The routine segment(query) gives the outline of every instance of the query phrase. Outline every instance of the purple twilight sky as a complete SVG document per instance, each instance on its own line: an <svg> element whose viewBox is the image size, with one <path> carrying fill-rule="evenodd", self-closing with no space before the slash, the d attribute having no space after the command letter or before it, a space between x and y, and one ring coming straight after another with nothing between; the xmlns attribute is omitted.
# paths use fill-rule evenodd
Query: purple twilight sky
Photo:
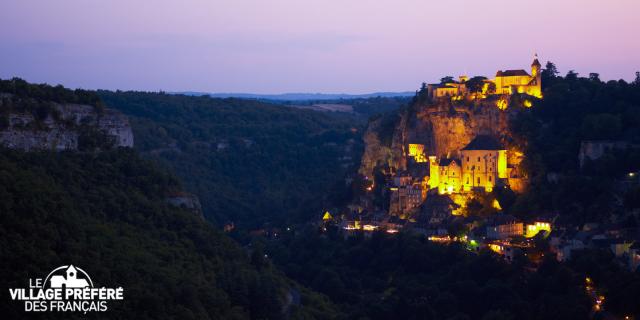
<svg viewBox="0 0 640 320"><path fill-rule="evenodd" d="M430 1L422 0L78 0L3 0L0 4L0 78L21 77L32 82L60 83L70 87L147 90L268 93L303 92L361 93L379 91L409 91L417 89L422 81L432 82L446 75L456 76L461 74L493 76L497 69L529 68L533 53L537 52L543 65L548 59L555 62L562 74L573 68L583 75L598 71L603 79L633 79L635 71L640 70L640 0L484 0Z"/></svg>

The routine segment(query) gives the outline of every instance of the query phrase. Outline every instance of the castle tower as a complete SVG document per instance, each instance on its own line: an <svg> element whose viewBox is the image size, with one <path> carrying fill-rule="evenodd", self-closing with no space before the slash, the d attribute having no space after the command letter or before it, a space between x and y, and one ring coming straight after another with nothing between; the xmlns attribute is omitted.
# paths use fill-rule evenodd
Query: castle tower
<svg viewBox="0 0 640 320"><path fill-rule="evenodd" d="M532 69L531 74L534 77L538 78L540 74L541 66L540 62L539 62L537 54L535 54L534 57L534 59L531 66Z"/></svg>
<svg viewBox="0 0 640 320"><path fill-rule="evenodd" d="M535 78L535 82L536 90L531 94L539 98L542 98L541 77L541 65L538 59L538 57L536 53L534 56L534 60L532 63L531 68L531 75Z"/></svg>

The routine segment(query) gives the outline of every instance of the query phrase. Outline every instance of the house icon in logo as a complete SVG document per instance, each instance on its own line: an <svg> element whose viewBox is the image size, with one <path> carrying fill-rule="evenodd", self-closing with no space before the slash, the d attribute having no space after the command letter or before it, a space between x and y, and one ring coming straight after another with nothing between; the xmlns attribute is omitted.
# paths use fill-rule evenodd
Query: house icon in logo
<svg viewBox="0 0 640 320"><path fill-rule="evenodd" d="M66 271L66 276L61 275L57 275L51 276L50 281L50 288L62 288L64 287L69 288L82 288L90 286L86 279L81 278L79 279L77 278L78 274L78 270L72 265L69 265Z"/></svg>

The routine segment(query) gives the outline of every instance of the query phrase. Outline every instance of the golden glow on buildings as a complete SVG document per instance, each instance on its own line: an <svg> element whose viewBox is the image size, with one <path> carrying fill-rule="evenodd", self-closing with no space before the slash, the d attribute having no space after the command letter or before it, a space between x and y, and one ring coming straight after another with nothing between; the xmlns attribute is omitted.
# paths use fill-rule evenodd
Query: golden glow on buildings
<svg viewBox="0 0 640 320"><path fill-rule="evenodd" d="M444 236L429 236L428 239L429 241L438 242L449 242L452 240L450 236L448 235Z"/></svg>
<svg viewBox="0 0 640 320"><path fill-rule="evenodd" d="M490 243L489 245L488 243L488 248L493 251L499 254L503 254L504 252L504 248L503 246L498 244Z"/></svg>
<svg viewBox="0 0 640 320"><path fill-rule="evenodd" d="M535 236L541 231L545 231L548 233L552 232L551 231L551 227L550 223L546 222L535 222L532 224L528 224L526 227L525 237L530 238Z"/></svg>
<svg viewBox="0 0 640 320"><path fill-rule="evenodd" d="M509 95L518 93L521 94L527 94L538 98L542 98L541 82L541 66L536 56L531 66L531 76L524 70L512 70L498 71L494 79L489 79L485 80L480 94L473 92L468 92L466 82L470 79L466 76L460 76L458 81L454 81L433 85L429 85L429 96L436 98L450 97L454 101L460 100L466 97L471 99L486 98L486 94ZM509 102L504 101L497 104L500 109L505 110ZM496 88L489 94L490 87Z"/></svg>
<svg viewBox="0 0 640 320"><path fill-rule="evenodd" d="M434 156L429 156L429 167L430 175L428 184L431 189L437 189L439 194L453 194L473 191L478 189L482 189L487 192L491 192L498 183L498 179L508 179L507 152L502 146L483 147L484 148L494 150L483 150L477 147L465 148L460 150L461 158L445 158L439 159ZM471 146L476 141L483 141L479 135L468 145Z"/></svg>
<svg viewBox="0 0 640 320"><path fill-rule="evenodd" d="M507 151L505 150L499 150L498 153L498 162L497 164L498 178L508 178L507 169L508 168L507 161Z"/></svg>
<svg viewBox="0 0 640 320"><path fill-rule="evenodd" d="M422 144L409 144L408 146L409 156L413 157L415 161L419 163L423 163L427 161L424 151L425 146Z"/></svg>
<svg viewBox="0 0 640 320"><path fill-rule="evenodd" d="M380 227L376 225L368 224L361 224L361 222L357 220L356 220L352 222L354 223L348 223L345 227L344 225L343 229L351 231L358 230L368 231L369 232L378 230Z"/></svg>
<svg viewBox="0 0 640 320"><path fill-rule="evenodd" d="M374 231L378 229L379 227L374 225L366 224L364 225L363 225L362 229L365 231Z"/></svg>

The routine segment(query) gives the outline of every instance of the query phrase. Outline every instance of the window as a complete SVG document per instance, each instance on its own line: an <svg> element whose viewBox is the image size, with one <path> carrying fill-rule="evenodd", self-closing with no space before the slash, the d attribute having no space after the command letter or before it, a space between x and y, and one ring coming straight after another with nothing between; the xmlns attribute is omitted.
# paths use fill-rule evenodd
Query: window
<svg viewBox="0 0 640 320"><path fill-rule="evenodd" d="M477 162L480 162L480 157L477 157Z"/></svg>
<svg viewBox="0 0 640 320"><path fill-rule="evenodd" d="M477 184L480 185L480 177L478 177L477 180Z"/></svg>
<svg viewBox="0 0 640 320"><path fill-rule="evenodd" d="M490 175L488 178L489 182L493 181L492 180L492 178Z"/></svg>

